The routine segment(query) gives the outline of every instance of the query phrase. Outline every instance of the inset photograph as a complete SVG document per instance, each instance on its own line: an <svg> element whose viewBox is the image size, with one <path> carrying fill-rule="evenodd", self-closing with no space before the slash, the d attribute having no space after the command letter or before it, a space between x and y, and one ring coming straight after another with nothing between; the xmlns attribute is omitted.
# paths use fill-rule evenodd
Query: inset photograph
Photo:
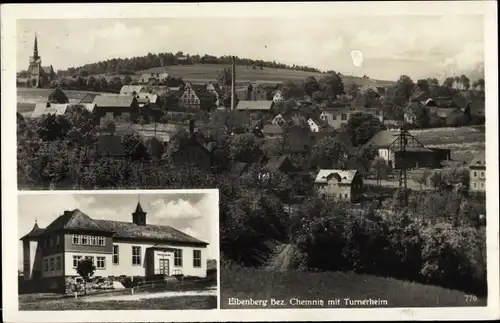
<svg viewBox="0 0 500 323"><path fill-rule="evenodd" d="M50 192L18 193L19 262L18 266L19 310L66 310L201 309L216 309L218 305L218 268L219 254L218 231L218 190L183 190L179 191Z"/></svg>

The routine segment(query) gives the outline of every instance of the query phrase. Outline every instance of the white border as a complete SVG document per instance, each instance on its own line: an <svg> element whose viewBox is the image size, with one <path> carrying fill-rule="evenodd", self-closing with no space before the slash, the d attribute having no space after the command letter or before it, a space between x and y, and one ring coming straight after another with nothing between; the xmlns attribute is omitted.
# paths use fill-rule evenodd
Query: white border
<svg viewBox="0 0 500 323"><path fill-rule="evenodd" d="M3 303L4 321L12 322L163 322L167 316L169 321L271 321L282 320L305 321L330 320L440 320L492 319L499 318L499 286L498 201L496 197L498 193L498 123L498 84L497 3L493 1L462 1L414 2L285 3L198 3L180 4L25 4L1 5L1 19L2 113L2 225ZM15 84L16 19L137 18L151 18L153 12L155 17L317 17L344 15L371 15L378 13L385 15L430 15L453 14L480 14L485 16L485 61L486 103L487 187L488 194L487 205L488 224L487 228L488 294L488 306L475 308L455 308L331 309L294 309L183 311L87 311L61 312L21 312L17 310L17 297L10 297L17 294L16 271L17 248L5 247L17 242L17 198L15 130L16 91Z"/></svg>

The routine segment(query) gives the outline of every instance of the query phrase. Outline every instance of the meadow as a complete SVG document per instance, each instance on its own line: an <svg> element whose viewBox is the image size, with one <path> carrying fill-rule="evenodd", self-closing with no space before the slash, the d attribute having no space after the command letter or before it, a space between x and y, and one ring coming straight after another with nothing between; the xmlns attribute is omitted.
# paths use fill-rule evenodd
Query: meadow
<svg viewBox="0 0 500 323"><path fill-rule="evenodd" d="M240 83L259 82L267 82L302 81L311 76L318 78L323 78L326 74L314 72L310 72L282 69L265 68L261 71L259 68L253 69L250 67L236 65L236 81L239 85ZM167 72L171 76L176 77L180 77L184 80L196 83L205 83L209 81L216 81L217 73L225 68L231 68L231 65L217 64L197 64L193 65L177 65L162 67L158 67L136 72L136 74L147 73L154 73ZM365 79L357 77L341 75L345 86L355 83L361 86L368 84L374 84L378 86L386 86L394 84L394 82L377 80Z"/></svg>
<svg viewBox="0 0 500 323"><path fill-rule="evenodd" d="M247 267L231 264L221 270L221 308L227 309L232 308L262 308L258 306L229 306L229 298L263 300L272 298L287 301L293 298L304 300L312 300L323 299L326 307L346 308L344 298L361 300L368 299L378 299L387 301L386 307L434 307L457 306L486 306L486 298L476 298L459 291L388 278L349 272L302 272L293 270L285 271L273 271ZM327 300L341 298L340 305L328 306Z"/></svg>

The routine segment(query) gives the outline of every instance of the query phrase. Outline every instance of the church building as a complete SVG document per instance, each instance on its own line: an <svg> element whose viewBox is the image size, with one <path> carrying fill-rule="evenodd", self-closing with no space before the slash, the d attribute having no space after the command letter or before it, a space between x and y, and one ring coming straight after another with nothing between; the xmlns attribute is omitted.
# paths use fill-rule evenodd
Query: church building
<svg viewBox="0 0 500 323"><path fill-rule="evenodd" d="M33 57L32 55L29 59L29 63L27 79L26 83L27 87L40 88L49 85L51 81L56 79L56 75L52 66L42 66L41 58L38 53L38 49L37 38L35 34Z"/></svg>
<svg viewBox="0 0 500 323"><path fill-rule="evenodd" d="M21 239L23 246L23 260L24 282L37 287L37 291L72 292L68 287L81 280L77 271L78 263L83 259L91 259L95 267L93 277L110 281L119 281L125 277L139 277L149 280L166 279L173 276L207 277L207 247L208 243L195 238L170 226L147 224L146 215L139 201L129 222L95 219L78 209L66 211L45 228L41 228L35 223L33 229Z"/></svg>

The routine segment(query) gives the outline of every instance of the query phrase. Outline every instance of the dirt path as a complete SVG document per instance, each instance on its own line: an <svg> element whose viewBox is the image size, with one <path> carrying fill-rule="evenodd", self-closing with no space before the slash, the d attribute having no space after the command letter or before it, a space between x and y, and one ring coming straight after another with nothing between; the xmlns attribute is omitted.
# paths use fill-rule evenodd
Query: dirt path
<svg viewBox="0 0 500 323"><path fill-rule="evenodd" d="M135 301L143 299L160 298L174 297L193 296L217 296L217 288L211 288L201 291L183 291L179 292L173 291L153 293L139 293L131 295L106 296L86 297L81 299L81 301L88 302L118 301Z"/></svg>
<svg viewBox="0 0 500 323"><path fill-rule="evenodd" d="M292 245L290 244L284 244L280 251L271 258L268 264L267 269L278 270L287 270L290 266L293 255L294 250Z"/></svg>

